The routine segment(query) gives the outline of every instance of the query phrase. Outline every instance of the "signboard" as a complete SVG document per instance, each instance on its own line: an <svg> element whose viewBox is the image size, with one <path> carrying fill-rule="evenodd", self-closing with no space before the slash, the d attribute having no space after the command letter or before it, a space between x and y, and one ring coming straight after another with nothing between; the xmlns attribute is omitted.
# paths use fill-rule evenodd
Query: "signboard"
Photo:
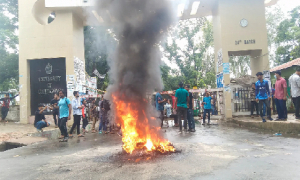
<svg viewBox="0 0 300 180"><path fill-rule="evenodd" d="M223 73L219 73L221 74L217 74L217 88L223 88Z"/></svg>
<svg viewBox="0 0 300 180"><path fill-rule="evenodd" d="M230 74L230 64L228 63L223 63L223 73L226 74Z"/></svg>
<svg viewBox="0 0 300 180"><path fill-rule="evenodd" d="M223 62L223 58L222 49L220 49L217 54L218 62L217 66L219 67L222 66Z"/></svg>
<svg viewBox="0 0 300 180"><path fill-rule="evenodd" d="M46 105L50 105L50 102L53 98L54 94L62 90L66 93L66 69L65 58L55 58L51 59L42 59L30 60L30 76L31 98L31 114L34 115L39 103L42 103ZM50 113L50 109L46 113ZM73 84L69 84L70 87Z"/></svg>

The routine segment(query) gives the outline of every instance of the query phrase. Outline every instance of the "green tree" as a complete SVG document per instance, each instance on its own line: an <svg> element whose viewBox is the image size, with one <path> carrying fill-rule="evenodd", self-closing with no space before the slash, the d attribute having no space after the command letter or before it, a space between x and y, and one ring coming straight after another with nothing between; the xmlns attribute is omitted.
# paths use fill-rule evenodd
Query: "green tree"
<svg viewBox="0 0 300 180"><path fill-rule="evenodd" d="M18 89L18 47L17 49L18 42L18 38L16 34L18 27L18 0L0 0L0 90Z"/></svg>
<svg viewBox="0 0 300 180"><path fill-rule="evenodd" d="M180 21L176 27L175 27L170 35L171 39L165 45L164 49L165 55L171 63L175 63L178 67L178 70L169 71L170 73L167 78L163 78L165 87L166 91L167 89L172 87L176 89L178 82L182 81L193 86L197 86L203 88L209 85L215 87L214 57L212 53L213 37L212 24L205 18L200 18L198 19L193 19ZM175 85L171 85L171 83ZM209 83L211 84L204 84Z"/></svg>
<svg viewBox="0 0 300 180"><path fill-rule="evenodd" d="M267 8L266 9L266 24L268 36L268 43L269 55L270 65L273 66L277 64L276 61L276 50L278 47L277 43L276 45L277 28L284 18L284 14L280 6L278 4Z"/></svg>
<svg viewBox="0 0 300 180"><path fill-rule="evenodd" d="M86 58L85 64L86 72L91 76L95 76L92 72L96 69L98 70L100 74L105 75L106 75L104 79L98 79L98 88L104 90L106 89L109 83L108 71L109 71L108 61L109 55L108 57L109 52L114 50L116 47L117 41L113 38L113 34L109 31L108 31L106 27L98 26L94 27L90 26L88 26L84 28L84 33L85 41L84 39L85 49L85 60Z"/></svg>
<svg viewBox="0 0 300 180"><path fill-rule="evenodd" d="M300 57L300 6L299 6L290 11L289 13L289 17L281 22L278 27L277 30L277 34L275 40L279 47L277 48L276 55L276 63L277 65L282 64Z"/></svg>
<svg viewBox="0 0 300 180"><path fill-rule="evenodd" d="M230 70L233 75L238 78L239 77L243 76L248 75L248 73L250 69L250 57L248 56L232 56L229 58L230 66Z"/></svg>

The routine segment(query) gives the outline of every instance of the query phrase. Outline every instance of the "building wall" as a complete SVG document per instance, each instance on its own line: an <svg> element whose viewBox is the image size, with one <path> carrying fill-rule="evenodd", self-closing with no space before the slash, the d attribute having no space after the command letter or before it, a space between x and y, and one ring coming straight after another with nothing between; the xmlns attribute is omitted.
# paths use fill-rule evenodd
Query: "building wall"
<svg viewBox="0 0 300 180"><path fill-rule="evenodd" d="M215 42L215 54L216 64L218 61L218 53L222 48L223 63L229 63L229 56L240 56L251 55L251 67L252 75L255 75L259 71L269 70L268 48L267 39L267 35L265 15L265 5L263 0L223 0L219 0L213 11L214 38ZM231 93L225 90L225 116L228 118L232 117L231 97ZM224 86L230 85L230 74L224 74ZM248 26L243 28L240 24L242 19L248 20ZM217 74L218 73L223 71L223 67L216 67ZM245 43L249 40L256 43Z"/></svg>
<svg viewBox="0 0 300 180"><path fill-rule="evenodd" d="M27 123L31 114L30 111L30 72L29 61L33 59L56 58L62 57L66 58L66 75L74 75L74 55L83 60L84 60L84 44L83 25L82 20L73 15L72 11L64 10L66 11L56 11L56 18L51 24L47 24L48 16L52 12L45 8L45 4L44 0L19 0L19 69L21 90L20 101L20 121L23 123Z"/></svg>

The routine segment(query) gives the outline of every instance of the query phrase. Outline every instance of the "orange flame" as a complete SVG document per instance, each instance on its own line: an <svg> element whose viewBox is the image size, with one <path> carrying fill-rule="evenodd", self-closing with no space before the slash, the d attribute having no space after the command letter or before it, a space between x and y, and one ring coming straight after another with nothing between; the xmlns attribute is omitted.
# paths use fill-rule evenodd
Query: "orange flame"
<svg viewBox="0 0 300 180"><path fill-rule="evenodd" d="M112 96L115 109L116 113L116 121L121 124L122 132L123 149L127 152L131 154L134 150L139 149L145 149L148 151L152 151L156 150L162 152L162 153L167 152L174 152L175 148L171 145L169 141L166 140L159 136L159 130L161 129L156 127L149 124L156 124L154 123L149 123L149 120L146 115L145 111L140 112L136 109L141 109L140 105L145 105L148 103L145 101L142 103L133 103L135 102L126 103L115 96ZM150 118L150 121L156 121L156 118Z"/></svg>

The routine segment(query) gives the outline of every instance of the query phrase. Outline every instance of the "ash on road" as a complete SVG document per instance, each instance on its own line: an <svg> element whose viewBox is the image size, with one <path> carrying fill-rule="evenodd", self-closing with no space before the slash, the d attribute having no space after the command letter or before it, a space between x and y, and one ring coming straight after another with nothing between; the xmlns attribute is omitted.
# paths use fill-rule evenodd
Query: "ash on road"
<svg viewBox="0 0 300 180"><path fill-rule="evenodd" d="M57 179L144 179L222 179L233 179L242 180L254 179L265 180L285 179L294 180L299 179L300 166L299 165L300 158L299 149L300 140L295 138L275 137L271 134L265 134L227 126L223 125L202 127L198 126L196 133L177 134L177 129L171 128L166 129L166 136L181 153L175 153L168 155L146 156L137 156L121 155L122 150L121 145L122 145L121 138L116 135L110 135L88 134L85 138L81 139L73 138L67 143L59 143L55 140L51 140L33 145L10 150L4 152L0 152L0 179L6 180L19 179L27 180L38 179L44 180Z"/></svg>

